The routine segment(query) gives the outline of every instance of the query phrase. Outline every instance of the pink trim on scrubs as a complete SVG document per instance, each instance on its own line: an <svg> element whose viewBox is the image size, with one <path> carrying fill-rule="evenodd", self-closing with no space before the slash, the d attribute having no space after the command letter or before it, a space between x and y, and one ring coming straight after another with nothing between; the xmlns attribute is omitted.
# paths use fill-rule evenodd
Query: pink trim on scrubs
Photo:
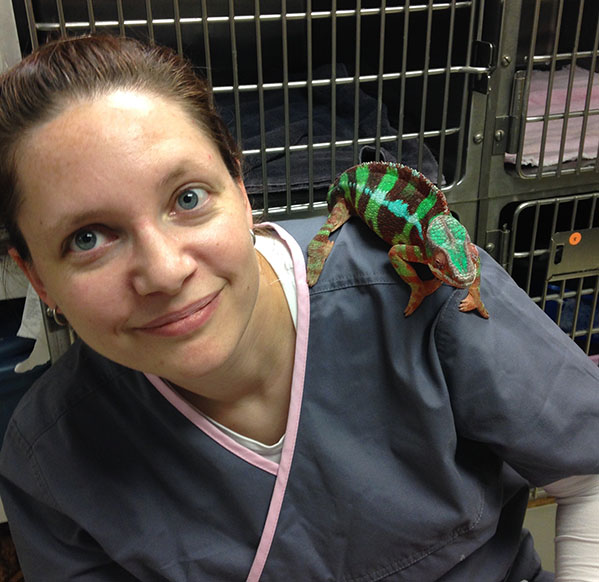
<svg viewBox="0 0 599 582"><path fill-rule="evenodd" d="M196 426L227 450L249 463L271 474L277 475L270 504L260 542L246 582L258 582L261 575L273 541L280 513L291 467L296 442L303 392L307 353L310 309L308 287L306 281L306 268L303 254L298 244L286 231L276 224L265 223L260 226L267 226L273 229L287 245L293 261L297 294L298 312L294 368L292 382L290 404L284 442L279 465L240 445L216 427L177 392L159 377L146 373L147 378L167 400Z"/></svg>

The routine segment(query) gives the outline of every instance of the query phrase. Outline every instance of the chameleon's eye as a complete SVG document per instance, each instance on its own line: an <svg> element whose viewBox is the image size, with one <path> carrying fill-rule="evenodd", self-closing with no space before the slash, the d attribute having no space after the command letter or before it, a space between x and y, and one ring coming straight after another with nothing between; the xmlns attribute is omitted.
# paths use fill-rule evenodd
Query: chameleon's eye
<svg viewBox="0 0 599 582"><path fill-rule="evenodd" d="M434 254L432 263L435 269L442 270L447 266L447 261L445 256L442 252L438 252Z"/></svg>

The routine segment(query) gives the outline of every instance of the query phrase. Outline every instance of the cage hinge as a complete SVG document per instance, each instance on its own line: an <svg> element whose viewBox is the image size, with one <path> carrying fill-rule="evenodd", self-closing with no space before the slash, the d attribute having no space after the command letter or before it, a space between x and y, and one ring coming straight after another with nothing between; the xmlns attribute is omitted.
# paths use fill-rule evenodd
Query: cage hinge
<svg viewBox="0 0 599 582"><path fill-rule="evenodd" d="M494 229L486 231L485 250L498 262L505 268L507 268L508 260L507 256L508 252L510 236L510 231L505 224L502 229Z"/></svg>
<svg viewBox="0 0 599 582"><path fill-rule="evenodd" d="M495 61L495 52L496 48L494 44L487 41L475 40L472 45L472 62L474 67L486 69L484 72L480 72L474 75L472 79L472 90L487 95L490 90L490 86L491 74L493 70Z"/></svg>
<svg viewBox="0 0 599 582"><path fill-rule="evenodd" d="M526 78L526 71L520 70L515 73L512 85L512 92L507 127L507 133L504 152L514 154L518 152L520 138L520 134L523 123L524 93Z"/></svg>

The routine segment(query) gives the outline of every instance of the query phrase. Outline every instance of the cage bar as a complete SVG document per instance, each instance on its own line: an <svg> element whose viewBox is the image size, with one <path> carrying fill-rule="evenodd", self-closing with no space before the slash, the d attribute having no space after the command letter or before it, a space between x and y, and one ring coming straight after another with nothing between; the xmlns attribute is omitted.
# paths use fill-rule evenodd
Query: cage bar
<svg viewBox="0 0 599 582"><path fill-rule="evenodd" d="M514 110L521 110L518 148L514 156L513 137L505 161L514 165L519 178L530 180L595 173L599 170L594 144L596 139L599 148L599 74L595 72L599 36L599 21L597 5L583 0L535 0L530 39L524 61L518 64L518 71L525 72L524 92L514 90L514 97L521 97L522 103L513 103ZM530 9L532 2L523 0L523 6ZM541 111L538 104L542 101L543 105Z"/></svg>
<svg viewBox="0 0 599 582"><path fill-rule="evenodd" d="M16 64L21 59L21 54L17 36L15 19L13 9L9 0L0 0L0 40L0 72Z"/></svg>

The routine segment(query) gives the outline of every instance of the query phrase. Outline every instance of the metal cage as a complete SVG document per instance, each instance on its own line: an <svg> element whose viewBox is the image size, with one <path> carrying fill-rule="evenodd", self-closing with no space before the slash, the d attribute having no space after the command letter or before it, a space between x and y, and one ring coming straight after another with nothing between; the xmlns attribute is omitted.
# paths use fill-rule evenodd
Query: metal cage
<svg viewBox="0 0 599 582"><path fill-rule="evenodd" d="M490 246L498 257L502 253L501 247L504 207L519 202L592 192L597 189L599 182L599 77L598 68L599 22L599 4L588 0L516 0L505 3L501 14L503 31L498 48L497 68L492 77L487 109L478 226L478 242Z"/></svg>
<svg viewBox="0 0 599 582"><path fill-rule="evenodd" d="M509 249L504 266L516 281L550 317L588 353L599 354L599 313L598 306L599 284L599 264L597 252L599 245L599 193L592 193L531 201L519 204L512 210L506 207L505 214L511 214Z"/></svg>

